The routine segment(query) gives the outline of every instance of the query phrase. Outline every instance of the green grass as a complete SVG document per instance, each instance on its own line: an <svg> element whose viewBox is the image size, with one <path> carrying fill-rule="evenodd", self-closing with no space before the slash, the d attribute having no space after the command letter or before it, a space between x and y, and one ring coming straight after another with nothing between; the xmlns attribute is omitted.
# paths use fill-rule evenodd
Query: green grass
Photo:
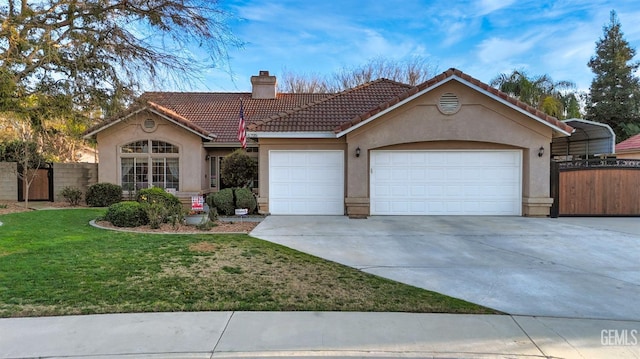
<svg viewBox="0 0 640 359"><path fill-rule="evenodd" d="M0 317L34 316L134 312L225 310L308 311L384 311L474 313L497 313L490 309L432 292L394 282L245 235L227 234L167 235L114 232L91 227L87 222L102 214L103 210L87 209L70 209L26 212L0 216L4 225L0 227Z"/></svg>

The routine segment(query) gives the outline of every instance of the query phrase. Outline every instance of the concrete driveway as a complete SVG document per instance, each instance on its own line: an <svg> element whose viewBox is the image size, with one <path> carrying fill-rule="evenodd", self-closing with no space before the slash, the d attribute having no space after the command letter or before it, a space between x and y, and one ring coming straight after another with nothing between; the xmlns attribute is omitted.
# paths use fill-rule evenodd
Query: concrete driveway
<svg viewBox="0 0 640 359"><path fill-rule="evenodd" d="M640 319L640 218L563 218L557 219L513 217L395 217L371 217L367 219L350 219L346 217L269 216L252 232L252 236L286 246L374 274L490 307L510 314L557 317L632 320Z"/></svg>

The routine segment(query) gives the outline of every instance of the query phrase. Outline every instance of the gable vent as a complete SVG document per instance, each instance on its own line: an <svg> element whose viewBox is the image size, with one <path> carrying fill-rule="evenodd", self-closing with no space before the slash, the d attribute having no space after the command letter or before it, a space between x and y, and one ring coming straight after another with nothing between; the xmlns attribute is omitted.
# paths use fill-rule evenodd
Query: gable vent
<svg viewBox="0 0 640 359"><path fill-rule="evenodd" d="M451 93L444 93L440 98L438 105L439 110L444 114L450 115L456 113L460 108L460 103L458 98L455 94Z"/></svg>

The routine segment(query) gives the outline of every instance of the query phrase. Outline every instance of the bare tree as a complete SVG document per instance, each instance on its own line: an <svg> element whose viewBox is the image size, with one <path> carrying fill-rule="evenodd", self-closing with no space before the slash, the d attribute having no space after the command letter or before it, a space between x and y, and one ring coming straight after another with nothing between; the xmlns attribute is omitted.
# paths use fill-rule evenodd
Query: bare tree
<svg viewBox="0 0 640 359"><path fill-rule="evenodd" d="M354 87L380 78L384 78L395 81L404 83L415 86L429 79L436 70L426 58L419 56L414 56L401 60L395 60L382 57L373 58L363 65L356 67L346 67L333 74L333 80L337 87L344 89Z"/></svg>
<svg viewBox="0 0 640 359"><path fill-rule="evenodd" d="M318 74L298 74L285 69L279 78L278 83L279 91L293 93L326 93L335 92L336 90L328 87L327 79Z"/></svg>
<svg viewBox="0 0 640 359"><path fill-rule="evenodd" d="M216 0L9 0L0 3L0 111L19 114L18 118L30 120L32 129L54 136L56 126L44 126L47 115L56 109L57 118L71 119L71 127L96 120L90 114L110 115L119 111L144 85L168 83L183 86L194 82L204 69L228 64L227 47L241 45L226 25L230 15L220 8ZM33 113L34 106L40 110Z"/></svg>
<svg viewBox="0 0 640 359"><path fill-rule="evenodd" d="M281 89L286 92L307 92L311 93L326 92L336 92L361 85L368 82L383 78L412 85L417 85L429 79L437 69L425 58L420 56L414 56L401 60L397 60L380 57L373 58L363 65L352 67L344 67L326 78L316 74L307 75L284 71Z"/></svg>
<svg viewBox="0 0 640 359"><path fill-rule="evenodd" d="M37 135L30 125L28 121L17 120L17 116L11 116L7 118L5 117L2 118L4 124L9 124L18 135L18 139L12 143L16 145L11 147L11 152L6 160L17 162L17 167L14 173L23 184L24 198L25 200L24 205L27 209L29 205L29 194L32 183L38 175L38 170L43 161L42 156L38 154L37 145L35 139Z"/></svg>

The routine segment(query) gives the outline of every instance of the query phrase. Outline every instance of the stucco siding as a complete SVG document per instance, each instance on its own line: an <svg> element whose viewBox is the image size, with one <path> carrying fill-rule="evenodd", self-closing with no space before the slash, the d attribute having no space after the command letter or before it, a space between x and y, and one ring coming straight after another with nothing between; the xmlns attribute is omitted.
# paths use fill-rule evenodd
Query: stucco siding
<svg viewBox="0 0 640 359"><path fill-rule="evenodd" d="M552 131L549 127L537 122L525 115L465 86L455 83L448 83L402 106L347 134L347 153L353 153L358 146L362 152L360 158L349 158L347 169L347 199L365 201L369 196L369 154L371 150L384 149L501 149L507 148L521 149L523 153L523 206L532 198L544 201L549 198L549 159ZM461 104L460 109L455 114L447 115L440 112L437 106L437 102L442 94L447 92L456 93ZM545 154L541 157L537 156L539 147L545 147ZM527 208L523 208L523 214L530 214Z"/></svg>
<svg viewBox="0 0 640 359"><path fill-rule="evenodd" d="M206 181L207 165L205 157L206 153L202 145L201 137L155 115L146 112L142 112L133 116L98 133L97 140L100 159L99 182L105 182L121 184L120 153L120 146L134 141L148 139L164 141L178 146L180 155L179 191L186 195L201 192ZM144 130L142 124L147 119L154 119L157 124L156 128L149 132Z"/></svg>
<svg viewBox="0 0 640 359"><path fill-rule="evenodd" d="M616 157L620 159L640 159L640 151L636 152L618 153L616 153Z"/></svg>

